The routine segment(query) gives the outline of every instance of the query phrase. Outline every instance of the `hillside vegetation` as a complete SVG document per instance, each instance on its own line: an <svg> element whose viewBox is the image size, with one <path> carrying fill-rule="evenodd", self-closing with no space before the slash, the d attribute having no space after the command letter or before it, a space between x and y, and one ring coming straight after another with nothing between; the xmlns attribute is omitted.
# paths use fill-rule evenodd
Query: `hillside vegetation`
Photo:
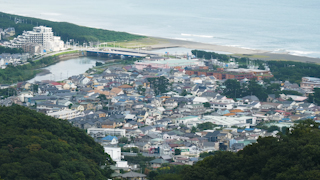
<svg viewBox="0 0 320 180"><path fill-rule="evenodd" d="M293 130L287 134L280 134L279 137L271 137L259 138L257 143L247 146L243 150L236 153L228 152L218 152L213 155L208 157L193 166L184 168L184 170L177 174L171 174L159 175L153 179L159 179L204 180L272 180L276 179L280 180L305 179L320 179L320 136L319 123L316 123L312 120L307 120L295 126Z"/></svg>
<svg viewBox="0 0 320 180"><path fill-rule="evenodd" d="M145 37L122 32L112 31L81 26L76 25L71 23L63 22L56 22L40 19L9 14L4 13L0 12L0 28L14 27L16 31L16 35L21 35L23 31L31 31L35 26L39 25L43 25L48 27L52 27L53 31L56 35L61 36L62 40L66 41L70 39L74 39L76 43L77 42L83 43L84 42L96 42L99 40L100 42L121 41L139 39ZM23 22L16 24L14 20L16 18L20 19Z"/></svg>
<svg viewBox="0 0 320 180"><path fill-rule="evenodd" d="M20 106L15 105L11 107L0 107L0 179L9 180L42 180L46 179L55 180L76 180L89 179L100 180L109 178L112 172L108 165L102 170L99 165L110 164L114 164L110 156L104 153L103 147L98 144L82 130L74 127L65 120L59 120Z"/></svg>

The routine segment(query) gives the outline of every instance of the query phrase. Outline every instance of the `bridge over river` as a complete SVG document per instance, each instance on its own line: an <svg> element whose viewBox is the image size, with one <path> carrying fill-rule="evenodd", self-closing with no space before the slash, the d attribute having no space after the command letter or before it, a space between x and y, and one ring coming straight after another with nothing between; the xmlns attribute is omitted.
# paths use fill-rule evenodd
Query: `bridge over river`
<svg viewBox="0 0 320 180"><path fill-rule="evenodd" d="M150 51L135 50L131 49L119 48L109 48L109 47L102 50L96 49L84 50L86 51L88 56L107 56L111 57L115 56L128 57L138 57L155 56L161 56L161 54L159 53L154 52Z"/></svg>

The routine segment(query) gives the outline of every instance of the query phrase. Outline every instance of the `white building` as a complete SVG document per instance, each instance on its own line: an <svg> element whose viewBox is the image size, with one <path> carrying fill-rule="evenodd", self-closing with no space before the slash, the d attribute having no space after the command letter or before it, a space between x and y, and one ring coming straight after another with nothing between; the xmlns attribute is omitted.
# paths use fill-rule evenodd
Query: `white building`
<svg viewBox="0 0 320 180"><path fill-rule="evenodd" d="M104 149L105 153L109 154L112 159L112 160L116 162L116 167L124 168L128 168L129 167L127 163L127 161L121 161L121 148L119 147L114 147L104 146Z"/></svg>
<svg viewBox="0 0 320 180"><path fill-rule="evenodd" d="M109 154L113 161L121 161L121 148L119 147L112 147L104 146L104 149L105 153Z"/></svg>
<svg viewBox="0 0 320 180"><path fill-rule="evenodd" d="M64 42L58 37L53 35L52 28L43 26L33 27L33 31L24 31L22 35L20 35L9 42L11 43L7 45L8 47L17 48L21 48L23 44L30 43L34 43L42 45L43 49L47 51L58 51L63 49L64 47Z"/></svg>
<svg viewBox="0 0 320 180"><path fill-rule="evenodd" d="M47 113L47 115L55 118L69 120L67 119L72 119L77 117L81 117L83 115L78 111L76 110L64 109L59 111L53 112L51 112Z"/></svg>
<svg viewBox="0 0 320 180"><path fill-rule="evenodd" d="M242 127L244 126L249 127L252 125L256 125L256 119L258 118L251 116L237 116L233 117L223 116L213 116L209 115L203 117L204 121L202 122L210 122L217 125L223 125L221 126L226 127L237 126Z"/></svg>
<svg viewBox="0 0 320 180"><path fill-rule="evenodd" d="M116 136L125 136L126 134L126 130L124 129L120 129L104 128L89 128L88 127L87 132L89 135L92 134L100 134L107 135L105 134Z"/></svg>
<svg viewBox="0 0 320 180"><path fill-rule="evenodd" d="M189 122L194 121L198 121L199 119L199 117L197 116L185 116L187 117L180 118L173 120L175 121L175 125L177 125L177 126L181 124L187 125Z"/></svg>

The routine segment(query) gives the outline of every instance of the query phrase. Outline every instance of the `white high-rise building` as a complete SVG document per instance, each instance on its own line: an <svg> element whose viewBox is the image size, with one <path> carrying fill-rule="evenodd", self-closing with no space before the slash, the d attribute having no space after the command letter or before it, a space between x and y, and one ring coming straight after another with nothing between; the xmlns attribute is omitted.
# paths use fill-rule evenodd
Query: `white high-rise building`
<svg viewBox="0 0 320 180"><path fill-rule="evenodd" d="M63 49L64 47L64 42L58 37L53 35L52 28L43 26L33 27L33 31L24 31L22 35L20 35L16 38L10 41L10 44L6 46L17 48L21 48L23 44L29 43L33 43L42 45L43 49L47 51L58 51Z"/></svg>

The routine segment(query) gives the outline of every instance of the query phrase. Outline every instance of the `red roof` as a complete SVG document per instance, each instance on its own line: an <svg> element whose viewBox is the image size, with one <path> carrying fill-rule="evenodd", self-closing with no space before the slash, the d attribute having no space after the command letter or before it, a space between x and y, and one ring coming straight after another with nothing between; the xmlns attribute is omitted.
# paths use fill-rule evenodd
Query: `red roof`
<svg viewBox="0 0 320 180"><path fill-rule="evenodd" d="M53 83L49 83L55 86L60 85L62 84L55 82L51 82Z"/></svg>

